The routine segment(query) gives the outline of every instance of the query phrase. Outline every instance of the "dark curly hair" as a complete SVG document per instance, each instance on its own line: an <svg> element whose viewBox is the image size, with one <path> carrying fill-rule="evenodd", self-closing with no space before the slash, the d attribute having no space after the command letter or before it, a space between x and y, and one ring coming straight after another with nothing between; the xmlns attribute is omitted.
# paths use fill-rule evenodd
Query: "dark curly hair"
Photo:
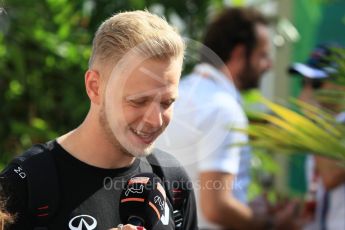
<svg viewBox="0 0 345 230"><path fill-rule="evenodd" d="M203 43L206 47L202 48L201 51L200 61L208 63L218 67L219 64L210 58L210 57L204 49L211 49L224 63L231 59L230 55L232 51L237 45L241 44L245 45L247 58L249 57L257 44L257 39L255 27L259 24L268 25L269 23L268 19L258 11L253 8L233 7L235 8L228 8L225 10L212 21L208 27L204 36Z"/></svg>

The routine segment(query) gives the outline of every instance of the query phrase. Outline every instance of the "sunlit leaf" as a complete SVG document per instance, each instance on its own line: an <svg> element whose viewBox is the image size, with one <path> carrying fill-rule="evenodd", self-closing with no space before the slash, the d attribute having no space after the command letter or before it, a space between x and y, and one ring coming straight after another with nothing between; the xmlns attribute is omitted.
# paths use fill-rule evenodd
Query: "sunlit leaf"
<svg viewBox="0 0 345 230"><path fill-rule="evenodd" d="M236 130L248 133L251 138L250 144L255 148L268 150L274 152L286 154L293 154L298 152L313 153L328 157L345 160L345 127L337 122L333 115L321 109L298 100L292 100L293 104L299 108L299 112L293 110L265 99L259 99L271 112L260 112L255 115L264 121L250 124L246 130L236 129Z"/></svg>

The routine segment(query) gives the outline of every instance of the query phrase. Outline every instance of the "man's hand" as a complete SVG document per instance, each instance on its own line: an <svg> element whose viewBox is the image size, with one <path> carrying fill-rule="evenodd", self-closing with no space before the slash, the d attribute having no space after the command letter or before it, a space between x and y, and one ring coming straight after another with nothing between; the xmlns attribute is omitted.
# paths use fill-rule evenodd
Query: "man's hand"
<svg viewBox="0 0 345 230"><path fill-rule="evenodd" d="M255 199L249 204L253 211L255 215L254 215L257 220L256 222L260 223L260 221L264 225L263 229L276 230L297 230L302 229L303 224L306 222L302 217L300 208L301 210L302 203L298 200L290 200L286 198L280 198L278 202L274 205L267 200L266 196L262 195Z"/></svg>
<svg viewBox="0 0 345 230"><path fill-rule="evenodd" d="M317 172L318 172L323 182L323 186L325 187L327 191L331 190L344 183L345 181L345 171L344 167L339 164L340 163L332 159L324 158L326 157L315 156L315 160Z"/></svg>
<svg viewBox="0 0 345 230"><path fill-rule="evenodd" d="M305 223L305 221L302 216L300 211L300 207L301 205L300 201L294 200L292 201L288 201L283 203L285 204L280 204L278 209L275 210L274 217L274 224L273 229L285 230L297 230L302 229L302 227Z"/></svg>
<svg viewBox="0 0 345 230"><path fill-rule="evenodd" d="M120 224L117 228L108 229L111 230L147 230L144 227L140 226L135 226L130 224L124 225Z"/></svg>

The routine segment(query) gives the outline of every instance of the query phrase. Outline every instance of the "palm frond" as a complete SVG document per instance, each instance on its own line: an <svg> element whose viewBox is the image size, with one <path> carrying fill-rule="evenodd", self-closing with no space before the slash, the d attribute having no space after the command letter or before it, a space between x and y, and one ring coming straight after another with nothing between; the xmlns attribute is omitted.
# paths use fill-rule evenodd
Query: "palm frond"
<svg viewBox="0 0 345 230"><path fill-rule="evenodd" d="M260 102L266 106L271 111L265 113L259 112L255 115L265 122L250 124L246 130L240 129L236 129L237 131L246 132L251 138L250 144L255 148L263 149L286 154L290 154L300 152L312 153L345 161L345 129L344 125L337 123L332 114L321 109L298 100L292 100L293 104L299 108L299 112L262 98Z"/></svg>

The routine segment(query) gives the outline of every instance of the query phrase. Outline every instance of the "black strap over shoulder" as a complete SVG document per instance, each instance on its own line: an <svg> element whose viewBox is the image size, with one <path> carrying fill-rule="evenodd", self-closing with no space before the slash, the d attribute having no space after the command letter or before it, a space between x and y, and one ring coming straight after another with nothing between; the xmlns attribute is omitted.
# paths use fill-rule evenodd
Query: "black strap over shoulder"
<svg viewBox="0 0 345 230"><path fill-rule="evenodd" d="M34 219L36 228L34 229L41 230L48 229L47 227L51 219L54 215L58 207L58 183L57 172L53 157L47 146L41 145L34 145L22 155L14 159L12 163L19 165L23 170L25 172L28 186L28 208ZM49 146L53 143L49 142L45 145Z"/></svg>
<svg viewBox="0 0 345 230"><path fill-rule="evenodd" d="M22 155L14 159L12 163L18 165L25 173L28 186L28 208L35 222L35 230L47 230L50 222L56 213L59 205L59 189L56 165L52 153L50 152L53 142L49 142L44 145L35 145L28 150ZM184 207L189 193L188 189L190 185L185 184L185 180L188 176L175 158L167 153L163 152L159 150L155 150L154 153L145 158L154 173L162 179L169 200L173 207L175 229L178 230L183 228Z"/></svg>
<svg viewBox="0 0 345 230"><path fill-rule="evenodd" d="M148 156L147 159L149 163L152 168L153 172L154 173L161 179L164 185L165 190L166 188L166 193L168 198L171 202L171 203L174 207L173 199L173 195L171 187L169 181L168 181L170 177L169 173L160 166L159 161L155 155L156 154L152 154Z"/></svg>
<svg viewBox="0 0 345 230"><path fill-rule="evenodd" d="M188 193L188 189L190 185L186 183L189 182L184 179L188 177L183 169L175 158L169 154L159 150L155 150L153 153L146 158L151 166L154 173L162 179L169 200L173 207L174 220L175 224L175 229L182 229L183 223L183 213L184 207Z"/></svg>

